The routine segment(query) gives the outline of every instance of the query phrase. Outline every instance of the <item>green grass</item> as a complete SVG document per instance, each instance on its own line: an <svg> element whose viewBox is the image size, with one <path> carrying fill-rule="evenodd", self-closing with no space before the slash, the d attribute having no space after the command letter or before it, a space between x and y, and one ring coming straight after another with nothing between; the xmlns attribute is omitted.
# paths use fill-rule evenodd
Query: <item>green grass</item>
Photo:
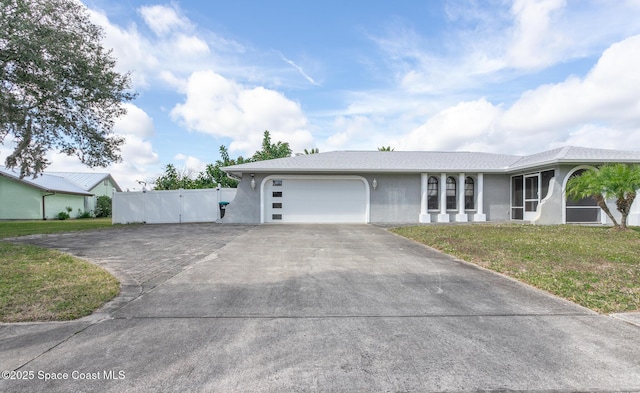
<svg viewBox="0 0 640 393"><path fill-rule="evenodd" d="M637 228L629 231L618 231L601 227L565 226L499 225L482 224L478 225L440 225L396 228L392 231L464 260L507 275L602 313L640 311L640 233Z"/></svg>
<svg viewBox="0 0 640 393"><path fill-rule="evenodd" d="M21 245L0 241L0 322L53 321L76 319L89 314L117 295L119 291L119 281L101 267L57 251L33 246ZM84 220L0 222L0 238L36 234L46 234L100 228L111 226L111 219L82 219Z"/></svg>
<svg viewBox="0 0 640 393"><path fill-rule="evenodd" d="M0 238L15 237L36 234L46 234L77 231L110 227L112 226L112 218L100 218L98 219L85 219L63 220L52 220L6 221L0 221Z"/></svg>

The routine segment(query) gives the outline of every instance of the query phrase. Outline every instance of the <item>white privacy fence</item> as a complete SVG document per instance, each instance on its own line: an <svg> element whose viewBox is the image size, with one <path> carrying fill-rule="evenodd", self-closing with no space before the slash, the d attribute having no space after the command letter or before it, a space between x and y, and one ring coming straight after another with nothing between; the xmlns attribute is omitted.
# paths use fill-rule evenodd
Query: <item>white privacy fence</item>
<svg viewBox="0 0 640 393"><path fill-rule="evenodd" d="M219 189L177 190L137 192L122 192L114 193L112 201L112 220L113 224L140 223L178 223L211 222L218 220L220 216L219 202L230 202L235 198L236 188L221 188Z"/></svg>

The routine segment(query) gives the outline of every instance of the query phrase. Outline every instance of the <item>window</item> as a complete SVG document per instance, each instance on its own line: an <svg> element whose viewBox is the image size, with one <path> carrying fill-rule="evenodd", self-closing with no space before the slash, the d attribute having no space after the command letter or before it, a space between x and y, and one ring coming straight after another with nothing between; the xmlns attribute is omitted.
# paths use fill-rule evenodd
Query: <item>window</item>
<svg viewBox="0 0 640 393"><path fill-rule="evenodd" d="M277 186L282 186L282 182L284 181L281 180L274 180L273 179L272 184L275 188Z"/></svg>
<svg viewBox="0 0 640 393"><path fill-rule="evenodd" d="M277 209L282 208L282 203L272 203L272 208Z"/></svg>
<svg viewBox="0 0 640 393"><path fill-rule="evenodd" d="M455 210L457 205L457 197L456 180L452 177L448 177L446 180L446 208L449 210Z"/></svg>
<svg viewBox="0 0 640 393"><path fill-rule="evenodd" d="M475 209L475 202L474 204L475 196L475 187L473 178L469 177L466 177L465 182L465 209L471 210Z"/></svg>
<svg viewBox="0 0 640 393"><path fill-rule="evenodd" d="M541 199L542 199L546 198L550 187L550 181L554 178L555 174L554 170L547 170L549 171L545 171L541 172L541 182L542 180L541 189Z"/></svg>
<svg viewBox="0 0 640 393"><path fill-rule="evenodd" d="M282 214L272 214L272 220L282 220Z"/></svg>
<svg viewBox="0 0 640 393"><path fill-rule="evenodd" d="M432 210L439 209L439 183L437 178L432 176L433 177L429 177L428 182L427 194L428 198L428 209Z"/></svg>
<svg viewBox="0 0 640 393"><path fill-rule="evenodd" d="M524 214L524 178L521 174L520 176L512 176L512 184L511 207L512 205L511 214L511 218L515 220L522 220L524 217L523 212Z"/></svg>
<svg viewBox="0 0 640 393"><path fill-rule="evenodd" d="M566 223L585 223L600 222L600 208L594 198L590 197L579 199L572 199L567 197L566 202ZM585 169L580 169L571 174L570 179L580 175L587 170Z"/></svg>
<svg viewBox="0 0 640 393"><path fill-rule="evenodd" d="M283 193L280 191L276 191L272 192L272 197L277 198L278 198L282 197Z"/></svg>

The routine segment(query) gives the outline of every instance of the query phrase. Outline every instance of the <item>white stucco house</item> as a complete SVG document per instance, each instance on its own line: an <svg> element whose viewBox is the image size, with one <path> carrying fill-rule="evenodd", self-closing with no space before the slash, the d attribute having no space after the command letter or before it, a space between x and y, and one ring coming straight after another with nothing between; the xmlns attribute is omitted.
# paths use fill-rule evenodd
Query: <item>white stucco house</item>
<svg viewBox="0 0 640 393"><path fill-rule="evenodd" d="M236 196L227 207L226 214L220 222L239 223L428 223L504 221L526 222L535 224L596 223L607 224L607 218L590 198L578 201L568 200L563 194L569 178L590 167L596 167L605 163L640 163L640 152L599 149L568 146L527 156L522 156L472 152L380 151L340 151L306 155L243 164L222 168L228 175L240 181ZM630 225L640 225L640 202L635 202L629 220Z"/></svg>

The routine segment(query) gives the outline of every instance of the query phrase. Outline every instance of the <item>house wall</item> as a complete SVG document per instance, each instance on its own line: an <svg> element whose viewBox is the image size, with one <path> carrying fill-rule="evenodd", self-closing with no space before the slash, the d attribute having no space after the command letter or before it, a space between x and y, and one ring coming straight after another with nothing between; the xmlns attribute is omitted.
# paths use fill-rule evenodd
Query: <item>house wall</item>
<svg viewBox="0 0 640 393"><path fill-rule="evenodd" d="M494 174L484 174L483 208L487 217L487 221L505 221L510 219L510 175Z"/></svg>
<svg viewBox="0 0 640 393"><path fill-rule="evenodd" d="M375 178L377 182L377 189L370 189L370 222L375 223L417 223L420 211L421 193L420 174L376 174L364 176L371 186Z"/></svg>
<svg viewBox="0 0 640 393"><path fill-rule="evenodd" d="M256 174L254 179L256 183L255 191L251 189L250 184L251 178L249 174L243 174L243 178L238 185L235 197L226 207L225 212L225 216L217 221L223 223L234 223L253 224L260 223L260 209L261 205L260 194L260 186L263 179L268 175L260 174Z"/></svg>
<svg viewBox="0 0 640 393"><path fill-rule="evenodd" d="M55 219L59 212L66 212L66 206L72 207L71 217L75 218L79 209L84 212L85 197L76 195L60 194L51 195L38 189L13 180L5 177L0 177L0 219L13 220L31 220L43 218L42 209L42 197L45 196L45 218L50 219Z"/></svg>
<svg viewBox="0 0 640 393"><path fill-rule="evenodd" d="M562 184L564 178L567 174L567 171L557 167L549 168L554 170L554 177L549 185L549 190L547 195L542 197L542 199L538 207L538 215L533 222L536 225L553 225L562 224L563 220L563 214L562 214L564 195Z"/></svg>
<svg viewBox="0 0 640 393"><path fill-rule="evenodd" d="M78 211L83 212L85 205L85 197L80 195L58 194L45 196L45 215L46 219L56 219L59 212L67 212L67 207L73 208L69 214L71 218L76 218L78 215Z"/></svg>
<svg viewBox="0 0 640 393"><path fill-rule="evenodd" d="M0 176L0 219L12 220L13 219L42 219L42 212L41 208L42 200L41 198L42 194L39 190L16 181Z"/></svg>
<svg viewBox="0 0 640 393"><path fill-rule="evenodd" d="M87 197L85 209L82 209L90 212L94 211L97 203L97 198L100 196L107 196L113 199L113 195L116 189L113 183L110 179L105 179L107 184L106 185L104 180L97 185L88 192L94 194L92 197Z"/></svg>
<svg viewBox="0 0 640 393"><path fill-rule="evenodd" d="M364 176L371 186L376 178L377 189L370 188L370 223L418 223L420 212L421 193L420 174L396 174L380 173L378 174L368 174ZM260 187L266 174L255 174L256 189L252 190L250 186L250 174L245 174L243 180L239 183L236 196L226 208L225 217L217 221L224 223L260 223ZM510 176L499 174L484 174L484 187L483 210L487 217L487 221L505 221L509 219L510 205ZM430 211L432 222L437 222L437 211ZM473 220L472 215L478 210L468 211L469 221ZM455 212L450 212L451 222L455 222ZM477 173L468 173L476 179Z"/></svg>

